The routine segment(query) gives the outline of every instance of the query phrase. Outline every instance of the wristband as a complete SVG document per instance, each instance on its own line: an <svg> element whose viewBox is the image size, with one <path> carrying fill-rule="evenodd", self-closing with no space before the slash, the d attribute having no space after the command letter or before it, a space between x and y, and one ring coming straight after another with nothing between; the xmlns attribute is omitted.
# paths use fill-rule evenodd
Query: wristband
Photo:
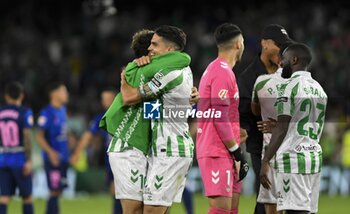
<svg viewBox="0 0 350 214"><path fill-rule="evenodd" d="M230 148L229 149L230 152L232 152L236 151L239 147L237 143L235 145Z"/></svg>

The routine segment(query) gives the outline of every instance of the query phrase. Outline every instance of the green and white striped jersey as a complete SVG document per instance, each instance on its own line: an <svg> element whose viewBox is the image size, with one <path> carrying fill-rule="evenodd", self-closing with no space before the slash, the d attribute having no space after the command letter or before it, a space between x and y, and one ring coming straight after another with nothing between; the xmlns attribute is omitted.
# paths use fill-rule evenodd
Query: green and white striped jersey
<svg viewBox="0 0 350 214"><path fill-rule="evenodd" d="M252 97L252 102L260 105L261 112L261 116L264 121L269 120L268 118L272 118L277 120L277 114L275 106L278 94L277 93L277 89L281 87L282 85L286 83L286 79L281 77L282 70L280 67L276 72L272 74L268 74L260 75L255 82ZM267 146L270 142L272 134L270 133L263 133L263 142L262 159L265 152ZM274 164L274 158L269 162L272 167Z"/></svg>
<svg viewBox="0 0 350 214"><path fill-rule="evenodd" d="M296 71L286 84L279 88L277 102L277 115L288 115L292 117L289 126L287 133L281 145L276 154L277 170L279 172L287 173L308 174L319 173L322 165L322 150L319 144L320 137L324 126L326 105L327 105L327 96L320 84L312 78L310 73L306 71Z"/></svg>
<svg viewBox="0 0 350 214"><path fill-rule="evenodd" d="M152 130L151 151L153 156L164 156L193 157L194 144L189 132L189 126L187 122L187 118L186 113L192 109L190 102L190 98L193 82L192 72L189 66L184 68L184 69L167 72L161 71L156 74L154 79L148 83L148 85L154 95L158 97L161 104L160 109L160 120L152 120L151 124Z"/></svg>

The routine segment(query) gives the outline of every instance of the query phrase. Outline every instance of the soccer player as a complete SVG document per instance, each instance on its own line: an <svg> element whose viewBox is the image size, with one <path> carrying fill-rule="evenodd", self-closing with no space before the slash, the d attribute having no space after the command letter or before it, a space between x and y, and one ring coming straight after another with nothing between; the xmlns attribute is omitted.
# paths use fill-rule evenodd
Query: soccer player
<svg viewBox="0 0 350 214"><path fill-rule="evenodd" d="M70 161L72 165L76 164L79 159L81 153L87 146L91 141L93 137L98 135L102 137L104 143L105 152L109 145L110 139L110 135L105 131L99 128L99 123L101 119L105 112L104 112L95 116L93 120L91 121L89 130L85 131L81 139L76 148L74 153L71 157ZM113 175L111 170L107 153L105 156L105 168L106 172L107 184L109 185L110 191L113 197L113 214L122 214L122 208L119 199L114 199L115 191ZM107 110L109 106L110 106L114 99L116 94L115 90L111 88L106 88L101 93L101 103L104 110Z"/></svg>
<svg viewBox="0 0 350 214"><path fill-rule="evenodd" d="M7 214L7 206L10 201L10 197L15 194L16 187L18 187L20 196L22 197L23 203L23 214L33 214L32 195L32 176L31 147L31 129L33 125L33 118L31 110L21 106L24 98L24 91L22 85L17 82L10 82L5 87L5 100L6 104L0 108L0 214Z"/></svg>
<svg viewBox="0 0 350 214"><path fill-rule="evenodd" d="M254 83L259 75L271 73L277 71L278 66L280 46L290 41L287 31L281 26L276 24L271 24L264 27L261 37L261 51L251 64L239 75L237 79L240 95L240 103L239 107L241 127L247 131L248 135L246 145L246 149L251 158L253 171L254 171L256 180L255 185L255 190L258 195L260 184L259 178L259 174L261 166L261 158L263 143L263 136L257 127L257 122L262 120L260 115L256 116L251 112L251 99ZM257 203L255 209L254 214L265 214L264 205L260 203Z"/></svg>
<svg viewBox="0 0 350 214"><path fill-rule="evenodd" d="M241 59L244 49L243 36L239 27L230 23L224 23L216 28L214 35L218 49L218 57L208 65L200 80L199 91L201 99L198 104L198 111L205 111L209 109L214 109L221 112L221 118L205 119L198 119L198 126L196 148L198 163L204 187L206 197L208 197L210 207L208 213L212 214L231 213L238 213L239 196L241 190L242 182L240 182L247 174L249 167L242 154L239 145L241 141L240 136L240 128L238 107L239 103L239 93L235 77L232 69ZM234 160L240 163L240 169L235 168Z"/></svg>
<svg viewBox="0 0 350 214"><path fill-rule="evenodd" d="M165 70L161 69L155 74L153 79L138 88L133 88L126 83L122 73L122 85L121 89L124 103L127 105L132 105L146 100L150 100L158 98L161 103L157 102L155 107L162 105L161 116L161 120L152 120L152 138L150 158L148 160L147 179L143 195L143 201L144 205L143 213L165 213L173 202L180 202L184 188L187 174L192 163L193 151L194 145L189 133L189 128L187 122L187 118L162 117L163 113L162 111L168 108L172 111L177 111L177 108L170 108L179 104L183 109L191 109L190 98L193 85L192 72L188 66L184 68L175 70ZM163 55L171 51L183 51L186 41L186 35L182 30L176 27L164 25L158 28L152 38L149 50L151 56L156 56Z"/></svg>
<svg viewBox="0 0 350 214"><path fill-rule="evenodd" d="M263 134L263 142L262 155L270 142L272 129L275 127L277 118L276 113L275 105L277 97L277 89L287 81L281 77L282 68L278 68L277 72L269 71L268 70L268 74L260 75L257 79L254 85L252 97L252 106L251 104L252 111L255 116L261 115L262 121L257 121L258 128ZM260 186L258 195L257 202L264 204L265 208L265 212L268 214L273 214L278 213L276 209L277 196L276 187L276 173L274 167L274 158L270 162L271 170L268 175L271 182L271 189L269 190L265 189ZM293 43L289 42L282 45L281 48L280 53L283 53L283 50L289 45Z"/></svg>
<svg viewBox="0 0 350 214"><path fill-rule="evenodd" d="M275 125L271 124L276 122L276 111L274 106L277 98L277 87L278 87L285 82L281 75L282 69L278 69L275 73L267 74L259 76L256 81L254 86L252 98L252 110L253 114L257 116L261 115L263 121L259 121L258 124L259 130L263 132L263 154L271 139L271 134L270 130ZM265 208L265 212L268 214L275 214L276 212L277 193L275 190L276 185L275 178L274 160L270 161L271 170L268 175L272 185L270 190L260 187L258 195L257 202L264 204Z"/></svg>
<svg viewBox="0 0 350 214"><path fill-rule="evenodd" d="M260 176L261 183L264 188L271 189L271 182L268 176L270 168L269 162L276 153L277 173L276 181L277 185L277 210L295 214L317 213L320 179L320 172L322 164L322 150L319 144L320 137L323 129L327 102L327 96L320 84L312 78L310 72L307 71L312 59L311 51L305 44L291 44L284 52L282 56L282 76L291 78L278 89L277 108L277 124L275 129L273 129L271 141L264 154Z"/></svg>
<svg viewBox="0 0 350 214"><path fill-rule="evenodd" d="M65 104L68 102L68 92L66 86L60 82L54 82L49 84L47 92L48 92L50 103L40 111L40 114L38 118L38 122L39 129L37 135L37 140L43 151L43 157L48 186L50 191L50 196L47 205L46 214L59 214L59 206L58 199L61 194L63 189L67 186L67 171L69 163L69 153L67 135L67 116Z"/></svg>

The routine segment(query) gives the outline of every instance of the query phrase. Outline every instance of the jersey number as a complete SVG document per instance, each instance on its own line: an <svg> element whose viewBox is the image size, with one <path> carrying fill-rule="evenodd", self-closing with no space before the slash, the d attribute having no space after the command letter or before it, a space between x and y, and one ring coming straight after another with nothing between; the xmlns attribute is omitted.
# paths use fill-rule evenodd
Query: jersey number
<svg viewBox="0 0 350 214"><path fill-rule="evenodd" d="M316 133L314 133L314 129L311 127L305 127L305 126L309 121L311 110L314 107L310 99L307 99L302 102L300 107L300 111L305 112L307 112L307 115L298 122L297 126L297 130L300 135L307 136L314 140L317 140L322 129L324 123L325 109L325 105L320 103L316 103L316 109L319 109L320 111L316 121L318 124L318 129Z"/></svg>
<svg viewBox="0 0 350 214"><path fill-rule="evenodd" d="M5 122L4 121L0 121L0 132L2 143L4 147L14 147L19 145L19 134L18 127L17 123L13 121L9 121Z"/></svg>

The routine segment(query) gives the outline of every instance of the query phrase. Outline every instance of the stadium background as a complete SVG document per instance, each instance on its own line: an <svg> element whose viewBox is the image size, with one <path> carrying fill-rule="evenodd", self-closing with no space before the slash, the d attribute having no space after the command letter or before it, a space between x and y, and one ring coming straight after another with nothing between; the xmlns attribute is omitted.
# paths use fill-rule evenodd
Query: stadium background
<svg viewBox="0 0 350 214"><path fill-rule="evenodd" d="M191 66L197 87L201 75L207 65L215 56L216 52L212 32L218 24L228 21L239 25L244 33L246 47L242 61L234 69L237 75L248 65L259 52L260 33L265 25L275 23L283 25L294 40L306 43L313 49L315 59L311 70L314 78L318 80L325 89L330 99L327 109L327 121L321 142L324 152L324 166L322 180L322 201L326 201L342 210L349 206L342 202L350 199L350 86L349 82L350 54L350 10L347 4L343 4L338 1L329 2L315 1L302 2L272 1L211 1L207 3L199 1L141 1L77 0L73 1L65 0L19 0L17 1L0 1L0 94L2 95L4 84L12 79L24 83L27 97L24 104L32 107L35 115L46 102L44 90L48 82L59 79L66 83L70 92L70 101L68 105L70 133L70 148L73 149L92 116L102 110L99 101L99 92L108 85L119 89L121 67L134 58L130 47L131 37L135 31L145 28L153 29L162 24L170 24L182 28L187 34L188 40L186 50L192 57ZM96 138L87 149L86 162L80 163L79 173L72 169L72 179L76 178L76 185L66 192L67 199L65 213L73 213L74 208L81 206L83 196L92 195L92 200L84 198L97 204L91 209L109 210L109 198L102 195L107 193L107 188L104 184L103 157L104 152L101 142ZM38 198L44 198L47 193L44 187L40 151L34 141L35 152L34 159L36 176L34 193ZM196 208L206 201L200 196L201 190L198 174L195 169L191 173L189 185L196 193ZM253 210L252 184L254 175L250 174L245 183L243 202L248 209ZM326 204L322 203L320 213L329 213L321 210ZM251 213L243 209L241 213ZM4 103L1 96L0 103ZM40 199L36 203L40 205Z"/></svg>

